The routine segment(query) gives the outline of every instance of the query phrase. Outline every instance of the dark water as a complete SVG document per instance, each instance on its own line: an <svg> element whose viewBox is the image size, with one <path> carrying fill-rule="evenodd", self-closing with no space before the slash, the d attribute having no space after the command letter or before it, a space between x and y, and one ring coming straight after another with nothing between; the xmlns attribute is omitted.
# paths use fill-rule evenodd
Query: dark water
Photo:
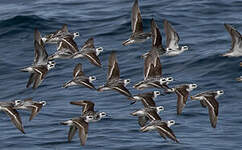
<svg viewBox="0 0 242 150"><path fill-rule="evenodd" d="M83 1L73 0L51 1L47 0L35 1L19 1L0 2L0 47L1 51L0 60L0 96L1 102L21 98L32 97L36 99L46 100L48 104L42 110L36 118L30 122L28 120L29 112L20 111L26 133L24 136L15 128L5 114L0 113L0 149L14 150L19 149L43 150L82 149L98 150L169 149L189 150L200 149L204 150L227 149L241 149L242 145L242 116L242 105L241 96L242 84L233 80L242 73L239 66L240 58L226 58L219 56L230 48L231 38L222 24L227 23L234 25L242 33L242 13L241 15L242 2L234 0L228 1L224 0L216 1L205 0L201 1L183 0L164 0L160 1L154 0L139 0L144 24L144 31L150 31L150 19L154 17L161 31L163 32L162 20L166 18L179 33L182 45L188 45L191 49L178 56L162 58L164 76L173 76L177 81L170 85L182 83L196 83L200 86L191 93L194 94L207 90L223 89L226 93L218 99L220 105L218 123L216 129L211 128L208 117L208 111L200 106L199 102L193 102L189 100L182 116L176 116L176 95L161 96L156 99L157 105L163 105L166 111L160 115L166 120L175 120L178 124L171 127L182 144L176 144L170 141L165 141L155 132L143 133L139 132L139 127L135 118L129 115L131 111L143 107L139 103L131 106L125 97L113 92L106 92L100 93L84 88L75 87L66 89L60 88L63 83L72 78L72 71L75 65L81 62L87 75L95 75L97 79L94 84L98 86L105 82L107 67L107 59L111 51L116 51L122 77L131 79L132 83L128 87L134 95L140 92L131 88L133 84L143 79L143 61L139 56L151 48L151 41L126 47L121 46L122 41L126 40L131 32L130 21L130 14L133 1L129 0L91 0ZM88 37L94 37L96 46L104 46L104 52L100 55L104 69L96 68L86 60L57 60L57 67L48 73L47 77L38 89L34 90L25 88L29 74L20 72L19 69L32 63L34 54L33 47L33 28L38 28L43 35L61 27L64 23L68 24L70 31L77 31L82 35L75 40L80 47ZM97 123L90 124L88 138L86 145L80 148L80 142L77 134L71 143L67 142L68 127L59 125L60 122L79 115L81 108L69 104L70 101L83 99L95 102L97 110L108 112L112 116ZM47 45L48 54L53 53L56 49L55 45ZM163 43L165 38L163 34Z"/></svg>

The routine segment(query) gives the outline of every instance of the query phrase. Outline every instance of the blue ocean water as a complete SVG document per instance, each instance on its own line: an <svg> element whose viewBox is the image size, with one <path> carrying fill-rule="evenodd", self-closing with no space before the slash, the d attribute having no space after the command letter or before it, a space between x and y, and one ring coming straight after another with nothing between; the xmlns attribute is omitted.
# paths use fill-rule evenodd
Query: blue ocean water
<svg viewBox="0 0 242 150"><path fill-rule="evenodd" d="M224 27L224 23L232 24L237 30L242 32L242 16L240 12L242 8L242 2L238 0L226 0L205 0L201 1L183 0L178 1L174 0L139 0L145 31L150 31L150 21L153 16L163 34L163 44L165 40L162 23L163 19L167 19L181 36L180 44L189 46L190 50L176 57L161 57L164 76L172 76L177 80L170 85L185 83L197 83L199 87L190 93L194 94L208 90L222 89L226 93L218 99L219 104L219 115L216 130L210 126L207 109L201 107L199 102L189 100L181 116L176 116L176 95L159 96L156 100L157 105L163 105L166 109L160 116L166 120L174 120L178 123L171 127L181 143L177 144L169 140L165 141L156 132L140 133L136 118L129 113L143 106L139 103L133 105L123 96L113 91L100 93L86 88L76 87L65 89L61 88L62 84L71 79L74 66L81 62L87 75L95 75L98 79L93 83L96 87L106 82L107 60L111 51L116 51L122 78L131 78L131 83L127 88L134 94L143 92L132 89L132 85L143 79L143 60L139 57L151 48L151 41L126 47L122 46L122 42L127 39L131 32L130 19L131 8L133 4L133 0L98 0L88 0L84 1L72 0L65 0L59 1L55 0L27 1L19 0L15 1L0 2L0 47L1 51L0 60L0 101L6 101L31 97L37 100L46 100L47 104L31 122L28 121L29 112L20 111L26 134L24 135L12 125L8 116L0 112L0 150L24 150L28 149L41 150L87 149L92 150L131 150L136 149L145 150L149 149L190 150L202 150L241 149L242 145L242 116L242 103L241 98L242 84L234 80L241 75L242 71L239 65L241 58L226 58L219 55L230 49L231 39ZM57 60L56 68L49 72L46 78L39 88L35 90L25 88L29 75L18 70L32 63L34 54L33 37L34 28L38 28L42 35L52 32L60 28L64 23L68 24L69 30L73 32L77 31L82 35L75 40L80 47L88 38L94 37L95 45L104 47L104 51L100 56L104 69L97 68L84 59L68 60ZM90 124L87 142L84 147L80 147L80 142L77 134L69 144L67 140L68 127L60 125L60 122L80 115L81 108L68 103L75 100L89 100L94 101L96 110L107 112L110 116L99 122ZM56 50L56 45L48 45L47 50L50 55ZM144 91L152 91L152 89Z"/></svg>

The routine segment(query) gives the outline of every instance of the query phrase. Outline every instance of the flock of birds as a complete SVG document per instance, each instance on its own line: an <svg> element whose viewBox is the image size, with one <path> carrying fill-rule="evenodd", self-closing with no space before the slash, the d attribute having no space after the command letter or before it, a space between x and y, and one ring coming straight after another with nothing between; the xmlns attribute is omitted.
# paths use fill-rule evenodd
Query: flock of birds
<svg viewBox="0 0 242 150"><path fill-rule="evenodd" d="M163 77L162 72L162 66L160 60L160 56L175 56L187 50L189 46L178 46L179 38L178 34L167 20L163 22L166 35L166 48L163 47L161 34L157 25L154 19L151 20L151 32L144 32L140 10L138 6L138 0L135 0L132 9L131 21L132 33L128 40L124 41L122 45L126 46L131 44L144 42L148 39L152 38L152 46L151 50L143 55L144 61L144 80L137 83L132 87L138 90L149 88L165 89L163 94L158 91L143 93L132 95L126 87L130 83L130 79L121 79L119 67L115 52L111 52L108 63L107 83L97 88L91 83L97 78L94 76L86 76L84 72L81 64L77 64L73 71L73 79L65 83L63 86L65 88L78 85L102 92L106 90L113 90L118 92L126 97L133 104L140 100L145 107L131 113L132 116L137 116L140 127L140 131L144 132L153 130L157 130L161 136L165 139L169 138L178 143L179 142L171 128L175 123L174 119L167 121L160 118L159 113L164 110L164 106L156 106L154 99L159 95L168 95L174 93L177 95L177 115L182 115L182 111L185 106L191 91L197 88L197 84L187 84L177 85L172 88L167 85L171 82L175 80L171 77ZM44 79L48 71L55 67L54 59L66 59L87 58L94 66L101 67L101 62L98 56L103 51L102 47L95 48L93 38L88 39L81 48L80 51L74 39L80 34L78 32L70 33L67 28L65 24L61 29L48 35L41 37L40 33L36 28L34 32L34 42L35 56L33 65L20 70L31 74L27 83L27 88L33 84L34 89L38 87ZM71 104L81 106L82 108L82 114L79 116L61 123L61 124L70 126L68 138L70 142L78 129L81 145L85 145L88 133L88 123L98 121L108 115L104 112L97 112L93 109L95 104L92 101L82 100L80 101L72 101ZM8 102L0 102L0 109L7 113L16 127L23 133L25 133L20 116L17 110L20 109L32 111L29 120L32 120L46 103L45 101L35 101L30 98L22 100L16 100ZM223 90L217 90L213 91L206 91L189 97L192 100L196 100L200 101L201 105L208 108L210 122L212 127L216 128L219 104L216 99L221 95L224 94ZM232 48L222 56L242 56L242 38L239 32L229 25L225 23L225 27L232 37ZM45 44L57 44L57 51L49 57L45 49ZM242 76L236 79L242 82Z"/></svg>

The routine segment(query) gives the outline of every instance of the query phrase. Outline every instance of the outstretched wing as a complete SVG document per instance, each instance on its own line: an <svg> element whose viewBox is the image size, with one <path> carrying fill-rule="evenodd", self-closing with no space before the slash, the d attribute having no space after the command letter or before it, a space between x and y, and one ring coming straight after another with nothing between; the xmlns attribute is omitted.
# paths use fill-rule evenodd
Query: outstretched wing
<svg viewBox="0 0 242 150"><path fill-rule="evenodd" d="M76 128L77 127L79 130L79 136L81 144L81 145L85 145L87 139L88 133L88 123L84 121L84 119L82 118L78 118L80 119L74 119L73 122Z"/></svg>
<svg viewBox="0 0 242 150"><path fill-rule="evenodd" d="M164 123L165 124L162 124L158 126L157 127L158 132L163 135L165 135L174 141L178 143L179 143L179 142L176 137L172 130Z"/></svg>
<svg viewBox="0 0 242 150"><path fill-rule="evenodd" d="M101 67L101 62L98 56L97 56L95 51L92 51L85 53L85 57L93 64L99 67Z"/></svg>
<svg viewBox="0 0 242 150"><path fill-rule="evenodd" d="M155 77L161 77L162 75L162 66L160 60L159 56L158 58L157 56L156 58L155 61L156 59L155 63L156 65L154 67L154 71Z"/></svg>
<svg viewBox="0 0 242 150"><path fill-rule="evenodd" d="M88 39L81 48L81 50L90 49L94 49L95 48L94 45L94 39L92 37Z"/></svg>
<svg viewBox="0 0 242 150"><path fill-rule="evenodd" d="M41 104L35 103L37 104L33 104L31 108L32 108L32 110L29 120L30 121L38 114L41 109L43 105Z"/></svg>
<svg viewBox="0 0 242 150"><path fill-rule="evenodd" d="M153 18L152 18L151 22L151 26L152 40L152 47L159 48L163 48L162 43L162 37L158 27Z"/></svg>
<svg viewBox="0 0 242 150"><path fill-rule="evenodd" d="M84 74L82 70L82 63L81 65L80 63L76 65L73 71L73 77L75 78L79 76L83 76Z"/></svg>
<svg viewBox="0 0 242 150"><path fill-rule="evenodd" d="M112 52L109 58L108 71L107 79L108 81L115 80L119 80L120 78L120 72L119 67L117 61L115 52Z"/></svg>
<svg viewBox="0 0 242 150"><path fill-rule="evenodd" d="M79 101L71 101L70 104L76 105L83 106L82 112L83 114L90 111L94 111L94 106L95 104L93 102L85 100L81 100Z"/></svg>
<svg viewBox="0 0 242 150"><path fill-rule="evenodd" d="M207 104L209 113L209 117L211 125L213 128L216 128L216 125L218 117L218 112L219 104L216 100L215 97L211 96L209 97L205 97L206 99Z"/></svg>
<svg viewBox="0 0 242 150"><path fill-rule="evenodd" d="M224 24L225 27L229 33L232 39L232 43L231 47L230 52L234 52L232 51L237 50L241 48L242 46L241 39L241 35L236 29L231 26L227 24Z"/></svg>
<svg viewBox="0 0 242 150"><path fill-rule="evenodd" d="M36 29L35 28L34 37L34 45L35 53L34 64L35 66L42 65L46 65L48 61L48 55L45 49L45 47L43 42L41 38L40 32Z"/></svg>
<svg viewBox="0 0 242 150"><path fill-rule="evenodd" d="M132 96L132 95L129 91L124 85L125 84L118 84L117 86L113 87L113 89L119 92L119 93L131 98Z"/></svg>
<svg viewBox="0 0 242 150"><path fill-rule="evenodd" d="M131 21L132 29L133 33L138 33L143 32L143 28L142 19L140 11L138 4L138 0L135 0L135 1L132 8Z"/></svg>
<svg viewBox="0 0 242 150"><path fill-rule="evenodd" d="M153 109L147 111L147 117L150 118L148 119L152 121L153 120L161 120L161 119L158 113Z"/></svg>
<svg viewBox="0 0 242 150"><path fill-rule="evenodd" d="M182 112L182 111L186 104L186 102L188 98L189 93L186 89L186 85L184 85L176 89L176 93L178 97L177 102L177 113L179 116Z"/></svg>
<svg viewBox="0 0 242 150"><path fill-rule="evenodd" d="M145 108L152 107L156 107L156 104L153 99L153 94L151 95L147 94L143 96L142 97L141 102L142 102Z"/></svg>
<svg viewBox="0 0 242 150"><path fill-rule="evenodd" d="M61 27L61 31L65 33L70 33L68 31L67 24L63 24L62 29Z"/></svg>
<svg viewBox="0 0 242 150"><path fill-rule="evenodd" d="M61 39L61 43L60 41L57 49L59 51L69 51L74 54L75 53L79 51L78 48L78 47L76 43L73 39L73 38L69 36L65 36L67 37Z"/></svg>
<svg viewBox="0 0 242 150"><path fill-rule="evenodd" d="M68 134L68 140L70 143L72 139L76 132L77 128L76 126L70 126L70 128Z"/></svg>
<svg viewBox="0 0 242 150"><path fill-rule="evenodd" d="M178 34L172 27L170 23L166 20L164 20L164 28L166 35L166 47L169 48L174 49L178 49L179 47L178 43L180 39L179 38Z"/></svg>
<svg viewBox="0 0 242 150"><path fill-rule="evenodd" d="M154 64L151 62L153 62L151 53L149 52L145 58L144 63L144 80L147 80L149 78L153 71L152 68L151 64Z"/></svg>
<svg viewBox="0 0 242 150"><path fill-rule="evenodd" d="M10 106L6 106L4 110L4 111L11 119L11 120L16 127L17 128L23 133L25 133L23 128L21 119L19 114L16 109L14 109Z"/></svg>
<svg viewBox="0 0 242 150"><path fill-rule="evenodd" d="M41 83L46 75L48 71L48 69L44 66L37 66L39 67L34 67L34 72L35 70L34 77L34 81L35 79L33 87L34 89L38 87Z"/></svg>

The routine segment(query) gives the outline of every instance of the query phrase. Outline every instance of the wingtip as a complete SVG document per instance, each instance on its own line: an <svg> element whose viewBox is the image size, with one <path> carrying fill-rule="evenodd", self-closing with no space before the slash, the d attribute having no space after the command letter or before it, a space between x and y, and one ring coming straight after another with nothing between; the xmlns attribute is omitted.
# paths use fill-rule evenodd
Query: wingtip
<svg viewBox="0 0 242 150"><path fill-rule="evenodd" d="M52 55L47 58L49 62L50 61L54 60L54 55Z"/></svg>
<svg viewBox="0 0 242 150"><path fill-rule="evenodd" d="M37 86L33 86L32 89L35 90L39 87Z"/></svg>
<svg viewBox="0 0 242 150"><path fill-rule="evenodd" d="M23 68L19 70L22 72L26 72L25 68Z"/></svg>
<svg viewBox="0 0 242 150"><path fill-rule="evenodd" d="M91 37L87 40L90 41L94 41L94 39L95 38Z"/></svg>
<svg viewBox="0 0 242 150"><path fill-rule="evenodd" d="M163 21L164 24L168 23L168 21L169 20L165 19Z"/></svg>
<svg viewBox="0 0 242 150"><path fill-rule="evenodd" d="M90 102L91 101L84 100L81 100L77 101L71 101L70 104L75 105L79 105L79 106L84 103Z"/></svg>
<svg viewBox="0 0 242 150"><path fill-rule="evenodd" d="M34 28L34 32L35 34L39 31L38 30L37 28Z"/></svg>
<svg viewBox="0 0 242 150"><path fill-rule="evenodd" d="M99 92L102 92L103 91L102 88L104 86L101 86L97 88L98 93Z"/></svg>
<svg viewBox="0 0 242 150"><path fill-rule="evenodd" d="M60 125L68 125L64 122L60 122Z"/></svg>
<svg viewBox="0 0 242 150"><path fill-rule="evenodd" d="M96 64L97 67L102 68L102 64Z"/></svg>
<svg viewBox="0 0 242 150"><path fill-rule="evenodd" d="M177 111L177 115L180 116L181 116L182 112Z"/></svg>
<svg viewBox="0 0 242 150"><path fill-rule="evenodd" d="M41 36L39 31L36 27L34 30L34 40L38 42L39 44L41 40Z"/></svg>
<svg viewBox="0 0 242 150"><path fill-rule="evenodd" d="M22 126L22 129L18 129L24 134L26 134L26 133L23 128Z"/></svg>
<svg viewBox="0 0 242 150"><path fill-rule="evenodd" d="M63 85L62 88L68 88L68 86Z"/></svg>
<svg viewBox="0 0 242 150"><path fill-rule="evenodd" d="M137 5L138 4L138 0L135 0L134 3L134 5Z"/></svg>
<svg viewBox="0 0 242 150"><path fill-rule="evenodd" d="M68 87L69 82L67 82L63 84L62 87L63 88L68 88L69 86Z"/></svg>
<svg viewBox="0 0 242 150"><path fill-rule="evenodd" d="M29 121L31 121L33 119L30 115Z"/></svg>
<svg viewBox="0 0 242 150"><path fill-rule="evenodd" d="M128 99L133 101L137 101L136 100L133 96L129 96Z"/></svg>
<svg viewBox="0 0 242 150"><path fill-rule="evenodd" d="M216 123L217 125L216 120L215 122L211 122L211 126L214 128L216 128Z"/></svg>
<svg viewBox="0 0 242 150"><path fill-rule="evenodd" d="M74 105L78 105L76 101L71 101L70 104Z"/></svg>
<svg viewBox="0 0 242 150"><path fill-rule="evenodd" d="M134 101L129 104L132 105L136 103L136 101Z"/></svg>
<svg viewBox="0 0 242 150"><path fill-rule="evenodd" d="M236 81L240 81L241 82L242 81L242 77L235 78Z"/></svg>
<svg viewBox="0 0 242 150"><path fill-rule="evenodd" d="M123 46L127 46L131 44L132 44L130 40L130 39L127 40L122 43Z"/></svg>
<svg viewBox="0 0 242 150"><path fill-rule="evenodd" d="M151 24L154 24L155 22L154 18L151 19Z"/></svg>

